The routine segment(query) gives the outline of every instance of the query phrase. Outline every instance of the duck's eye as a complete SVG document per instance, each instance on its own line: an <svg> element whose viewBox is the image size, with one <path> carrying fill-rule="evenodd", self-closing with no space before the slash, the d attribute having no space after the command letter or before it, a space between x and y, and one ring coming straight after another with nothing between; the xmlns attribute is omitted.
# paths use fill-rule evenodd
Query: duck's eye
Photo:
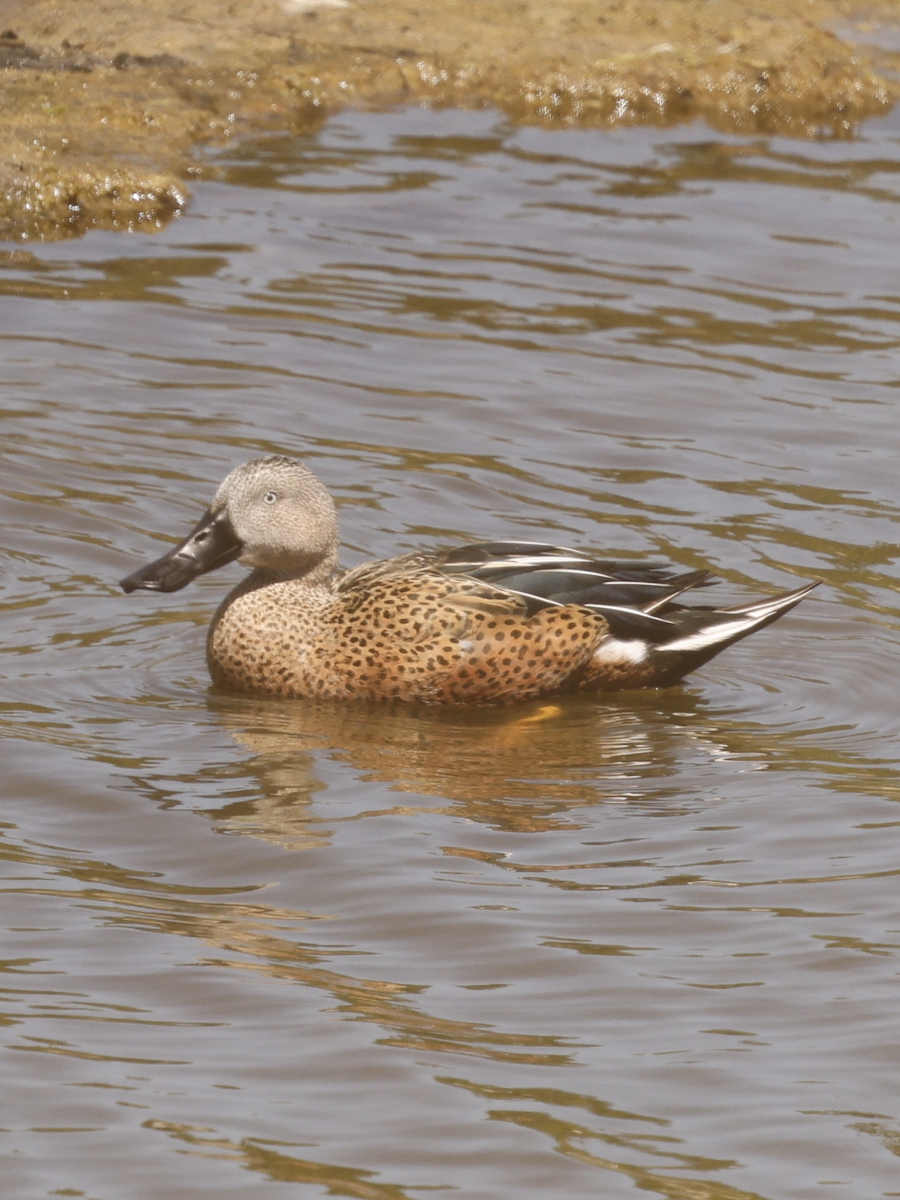
<svg viewBox="0 0 900 1200"><path fill-rule="evenodd" d="M270 504L275 503L278 499L278 493L274 491L269 491L264 494L263 499L265 503Z"/></svg>

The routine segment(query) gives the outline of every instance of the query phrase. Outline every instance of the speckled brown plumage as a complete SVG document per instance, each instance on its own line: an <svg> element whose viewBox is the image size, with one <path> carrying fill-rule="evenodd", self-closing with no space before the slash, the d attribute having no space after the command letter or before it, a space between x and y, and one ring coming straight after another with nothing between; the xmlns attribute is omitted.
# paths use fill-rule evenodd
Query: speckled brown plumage
<svg viewBox="0 0 900 1200"><path fill-rule="evenodd" d="M342 575L337 565L337 518L330 496L315 476L295 460L275 456L243 464L224 480L210 509L188 537L165 556L121 581L125 590L175 591L195 576L237 558L253 572L226 597L211 621L206 654L213 682L227 689L273 696L485 704L507 704L565 690L612 690L673 684L729 644L780 617L814 585L753 604L720 610L680 605L677 596L711 582L706 572L676 573L660 565L599 562L575 551L532 543L483 543L442 553L418 553L364 565Z"/></svg>
<svg viewBox="0 0 900 1200"><path fill-rule="evenodd" d="M226 599L213 620L208 639L208 662L215 683L233 689L290 697L318 695L341 698L414 700L435 703L511 703L564 687L584 667L607 628L604 617L574 605L543 609L530 618L518 597L469 579L448 579L434 570L420 569L409 575L400 570L371 579L360 576L332 593L307 587L302 580L286 580L241 589Z"/></svg>

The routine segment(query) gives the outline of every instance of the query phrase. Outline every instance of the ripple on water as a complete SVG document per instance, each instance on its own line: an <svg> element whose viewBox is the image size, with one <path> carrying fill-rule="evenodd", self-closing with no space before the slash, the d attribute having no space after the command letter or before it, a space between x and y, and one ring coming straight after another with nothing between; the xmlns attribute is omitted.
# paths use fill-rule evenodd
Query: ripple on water
<svg viewBox="0 0 900 1200"><path fill-rule="evenodd" d="M345 114L313 138L270 138L222 156L186 216L154 239L105 235L0 256L3 446L2 515L3 957L8 1195L107 1194L138 1178L147 1200L207 1189L226 1196L264 1179L276 1198L322 1191L395 1200L438 1186L476 1197L693 1195L723 1200L894 1195L898 1138L895 1044L898 628L895 362L898 331L894 222L900 154L889 122L842 143L725 138L709 130L553 133L509 127L491 113ZM185 594L124 598L115 580L187 531L237 461L274 451L302 454L336 494L349 564L426 545L502 535L553 541L719 572L718 604L823 579L803 606L670 691L553 699L506 712L266 702L208 692L203 628L238 568L202 579Z"/></svg>

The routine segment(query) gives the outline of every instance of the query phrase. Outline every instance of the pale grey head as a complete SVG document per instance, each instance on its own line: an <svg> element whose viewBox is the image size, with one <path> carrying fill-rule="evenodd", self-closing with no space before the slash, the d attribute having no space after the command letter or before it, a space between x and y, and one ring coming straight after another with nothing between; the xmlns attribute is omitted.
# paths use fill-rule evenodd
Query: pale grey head
<svg viewBox="0 0 900 1200"><path fill-rule="evenodd" d="M285 577L304 577L312 584L327 582L337 567L339 536L337 512L330 496L316 476L299 461L278 455L249 461L232 471L221 484L212 504L188 537L164 556L120 581L126 593L138 589L172 592L186 585L191 579L235 559L254 570Z"/></svg>
<svg viewBox="0 0 900 1200"><path fill-rule="evenodd" d="M211 508L213 514L225 512L241 545L238 561L249 567L280 573L305 574L324 566L330 574L336 566L339 535L336 509L329 493L312 472L297 460L279 455L247 462L231 472L219 487Z"/></svg>

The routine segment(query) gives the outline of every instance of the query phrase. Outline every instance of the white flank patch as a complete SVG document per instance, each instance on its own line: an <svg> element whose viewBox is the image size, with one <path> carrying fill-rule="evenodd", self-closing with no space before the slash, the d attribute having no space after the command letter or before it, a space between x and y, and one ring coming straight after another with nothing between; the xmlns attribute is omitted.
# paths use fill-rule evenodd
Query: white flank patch
<svg viewBox="0 0 900 1200"><path fill-rule="evenodd" d="M647 647L645 643L636 640L626 641L615 639L610 639L603 642L594 652L593 659L595 663L627 664L632 665L642 662L647 656Z"/></svg>

